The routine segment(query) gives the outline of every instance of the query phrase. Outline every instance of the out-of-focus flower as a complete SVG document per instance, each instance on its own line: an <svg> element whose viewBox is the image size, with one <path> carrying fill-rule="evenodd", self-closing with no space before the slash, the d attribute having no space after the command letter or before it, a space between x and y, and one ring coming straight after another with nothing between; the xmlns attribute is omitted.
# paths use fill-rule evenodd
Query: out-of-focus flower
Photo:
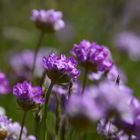
<svg viewBox="0 0 140 140"><path fill-rule="evenodd" d="M8 126L11 121L11 120L8 119L7 116L3 115L0 115L0 139L3 139L1 140L5 139L8 133Z"/></svg>
<svg viewBox="0 0 140 140"><path fill-rule="evenodd" d="M10 123L8 126L8 134L6 138L6 140L12 140L10 139L14 140L17 140L19 136L21 128L20 124L17 122L12 122L14 123ZM25 127L23 129L22 138L20 139L25 140L26 140L27 133L27 129Z"/></svg>
<svg viewBox="0 0 140 140"><path fill-rule="evenodd" d="M43 32L47 32L51 33L57 31L58 31L64 28L65 24L63 20L62 19L63 15L62 12L53 10L54 9L44 10L38 10L34 9L33 11L32 9L32 14L31 19L35 24L37 28L41 30Z"/></svg>
<svg viewBox="0 0 140 140"><path fill-rule="evenodd" d="M132 97L132 95L128 93L123 90L117 85L114 83L110 81L105 81L101 83L100 83L97 90L96 89L96 93L97 91L95 99L99 105L100 105L102 109L104 109L108 116L108 117L113 116L124 121L132 124L133 122L133 111L131 107L130 108L129 103ZM119 105L118 103L119 100Z"/></svg>
<svg viewBox="0 0 140 140"><path fill-rule="evenodd" d="M97 126L97 133L104 136L105 138L113 140L127 140L129 139L129 135L122 130L117 127L114 123L114 120L112 119L108 121L105 119L101 119Z"/></svg>
<svg viewBox="0 0 140 140"><path fill-rule="evenodd" d="M88 70L95 72L100 71L109 71L111 68L113 63L112 62L111 57L110 59L110 54L109 50L105 47L101 45L99 45L95 42L91 43L89 41L85 40L84 40L79 43L81 44L75 44L71 52L72 52L73 55L77 57L77 58L81 64L83 66Z"/></svg>
<svg viewBox="0 0 140 140"><path fill-rule="evenodd" d="M42 95L43 97L42 88L37 86L35 87L32 86L31 83L30 83L26 81L22 82L24 83L17 83L13 88L13 95L14 95L17 97L17 101L20 106L23 110L27 110L32 109L36 107L36 105L43 104L44 102L44 97L43 99Z"/></svg>
<svg viewBox="0 0 140 140"><path fill-rule="evenodd" d="M5 115L6 113L5 109L2 107L0 107L0 115Z"/></svg>
<svg viewBox="0 0 140 140"><path fill-rule="evenodd" d="M11 54L10 59L9 59L11 67L15 74L13 75L16 76L18 78L26 80L30 80L32 75L32 68L34 56L34 52L31 50L25 50L21 52L16 54ZM45 54L46 55L48 54L53 50L49 49L42 48L39 52L37 56L36 66L35 69L35 77L41 77L41 76L43 72L42 62L42 58Z"/></svg>
<svg viewBox="0 0 140 140"><path fill-rule="evenodd" d="M125 32L120 33L114 37L114 43L117 48L121 51L128 53L128 54L130 58L130 59L135 61L140 59L140 36L139 36L132 32L125 31Z"/></svg>
<svg viewBox="0 0 140 140"><path fill-rule="evenodd" d="M10 91L10 87L9 82L6 77L6 75L2 72L0 72L0 94L8 94Z"/></svg>
<svg viewBox="0 0 140 140"><path fill-rule="evenodd" d="M36 137L32 135L29 135L27 138L27 140L36 140Z"/></svg>
<svg viewBox="0 0 140 140"><path fill-rule="evenodd" d="M99 71L95 73L96 72L93 72L89 73L88 78L92 81L99 81L100 82L102 80L107 79L111 81L116 82L119 77L119 84L123 84L126 83L127 79L125 74L122 70L118 68L114 65L112 67L108 72L108 73L101 72Z"/></svg>
<svg viewBox="0 0 140 140"><path fill-rule="evenodd" d="M103 115L101 110L92 99L87 96L74 95L74 93L70 98L66 106L66 114L67 114L69 119L73 126L75 126L77 128L81 129L85 129L89 126L94 122L98 121L102 116Z"/></svg>
<svg viewBox="0 0 140 140"><path fill-rule="evenodd" d="M55 53L53 53L48 56L50 57L43 57L43 65L46 70L48 77L53 81L51 82L56 83L58 84L70 82L71 78L73 80L78 79L76 78L80 75L80 71L76 68L77 64L76 60L73 59L75 58L69 57L71 58L66 58L66 56L64 55L57 56Z"/></svg>

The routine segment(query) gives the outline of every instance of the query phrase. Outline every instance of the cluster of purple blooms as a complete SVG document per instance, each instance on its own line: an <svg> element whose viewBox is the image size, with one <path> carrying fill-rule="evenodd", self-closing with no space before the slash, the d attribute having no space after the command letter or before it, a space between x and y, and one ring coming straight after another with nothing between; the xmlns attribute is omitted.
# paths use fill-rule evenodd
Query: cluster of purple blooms
<svg viewBox="0 0 140 140"><path fill-rule="evenodd" d="M22 82L24 83L17 83L13 88L13 96L14 94L17 98L17 101L23 110L25 110L32 109L36 107L36 105L43 104L45 100L44 101L43 95L42 88L38 86L32 87L34 86L30 85L32 84L26 81Z"/></svg>
<svg viewBox="0 0 140 140"><path fill-rule="evenodd" d="M105 47L101 45L99 45L95 42L91 43L89 41L85 40L81 41L78 45L76 44L72 50L72 54L77 57L77 58L84 67L89 70L97 72L95 71L108 71L112 66L112 61L110 57L110 53L108 49Z"/></svg>
<svg viewBox="0 0 140 140"><path fill-rule="evenodd" d="M48 58L44 57L43 58L43 65L47 72L49 78L55 83L66 83L70 81L71 79L75 80L80 75L80 71L76 68L77 64L76 60L72 57L68 58L65 57L67 56L60 54L62 55L58 56L54 53L50 54Z"/></svg>
<svg viewBox="0 0 140 140"><path fill-rule="evenodd" d="M25 50L21 52L14 54L16 53L11 53L8 62L10 62L10 65L12 70L14 74L14 77L10 76L15 80L19 79L24 80L31 80L32 74L32 69L34 57L34 52L31 50ZM36 63L35 72L34 76L38 78L41 77L41 76L43 72L42 61L42 57L45 56L46 56L53 50L48 48L46 49L47 48L42 48L38 53L37 59ZM18 64L18 68L17 66Z"/></svg>
<svg viewBox="0 0 140 140"><path fill-rule="evenodd" d="M37 28L44 32L53 32L58 31L64 28L65 24L63 20L62 21L63 14L59 11L55 11L52 9L48 10L32 10L32 13L31 20L36 24Z"/></svg>
<svg viewBox="0 0 140 140"><path fill-rule="evenodd" d="M57 136L59 127L63 126L63 120L67 119L68 123L70 123L70 129L76 128L77 130L85 132L95 124L97 125L96 130L98 134L103 136L107 139L112 140L139 140L140 136L139 132L140 126L140 102L134 97L133 92L125 83L125 77L113 63L110 52L108 48L95 42L91 43L87 40L83 40L79 44L75 44L71 52L77 60L72 57L67 58L64 54L57 55L56 53L51 53L48 57L44 52L40 54L37 62L37 66L43 77L45 79L47 75L51 83L48 88L48 81L46 81L39 86L33 86L34 78L32 82L27 81L31 75L34 58L34 53L31 51L26 51L14 57L11 61L11 65L14 71L19 77L23 76L26 81L18 83L13 87L13 95L15 96L20 107L25 113L30 110L35 110L37 114L45 108L44 114L41 112L43 116L47 115L46 111L53 110L55 117L57 129L56 130L56 134ZM31 19L42 32L54 32L63 28L65 24L62 18L62 12L52 10L33 10ZM16 122L13 122L4 115L0 115L0 139L5 140L37 140L33 135L27 135L27 129ZM0 94L7 94L10 90L9 83L5 75L1 71L0 76ZM91 80L90 84L82 87L80 81L77 80L81 73L78 67L78 62L88 73L86 79ZM47 117L40 120L45 124ZM85 88L84 93L80 92ZM37 119L37 123L41 123Z"/></svg>

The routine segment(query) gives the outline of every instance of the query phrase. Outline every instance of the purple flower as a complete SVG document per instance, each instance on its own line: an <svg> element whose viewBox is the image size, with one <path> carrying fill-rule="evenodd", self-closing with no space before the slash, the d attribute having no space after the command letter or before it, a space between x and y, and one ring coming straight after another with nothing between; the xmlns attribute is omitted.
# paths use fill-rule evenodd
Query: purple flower
<svg viewBox="0 0 140 140"><path fill-rule="evenodd" d="M139 36L136 34L132 32L125 31L125 32L120 33L114 37L114 43L119 50L123 52L126 52L129 56L131 60L136 61L140 59L140 36Z"/></svg>
<svg viewBox="0 0 140 140"><path fill-rule="evenodd" d="M14 54L16 53L11 54L10 58L9 59L11 67L14 73L14 77L12 78L15 78L15 76L21 80L30 80L32 76L32 68L34 56L34 52L31 50L24 50L24 51ZM35 77L41 77L42 73L43 73L42 62L42 58L44 55L48 55L52 50L53 49L46 49L44 48L40 50L38 54L37 59L35 71Z"/></svg>
<svg viewBox="0 0 140 140"><path fill-rule="evenodd" d="M106 47L99 45L95 42L91 43L89 41L85 40L84 40L79 43L81 44L75 44L72 50L72 54L77 57L77 58L82 65L83 66L87 69L94 72L101 71L109 71L111 69L112 65L112 61L110 57L110 53L108 49Z"/></svg>
<svg viewBox="0 0 140 140"><path fill-rule="evenodd" d="M1 72L0 73L0 94L8 94L10 92L10 88L9 81L7 79L5 74Z"/></svg>
<svg viewBox="0 0 140 140"><path fill-rule="evenodd" d="M102 109L103 107L108 114L109 112L108 116L109 115L113 113L113 117L114 116L121 119L122 120L126 122L133 123L133 113L132 109L129 105L129 103L132 97L132 95L126 92L119 87L119 86L112 82L108 81L109 82L105 81L101 83L98 88L98 93L96 94L98 94L95 100L102 106ZM119 100L119 105L118 103Z"/></svg>
<svg viewBox="0 0 140 140"><path fill-rule="evenodd" d="M88 96L84 96L76 95L73 94L70 98L66 106L66 113L69 119L73 126L74 126L80 129L85 129L93 123L94 123L99 120L102 116L103 115L102 112L95 102Z"/></svg>
<svg viewBox="0 0 140 140"><path fill-rule="evenodd" d="M31 85L32 84L26 81L22 82L24 83L17 83L13 88L13 96L14 94L17 98L17 100L22 109L27 110L32 109L36 107L36 105L43 104L44 102L44 98L41 96L43 96L42 89L41 87L34 87Z"/></svg>
<svg viewBox="0 0 140 140"><path fill-rule="evenodd" d="M7 116L3 115L0 115L0 139L3 139L1 140L5 139L8 133L8 126L11 121L11 120L8 119Z"/></svg>
<svg viewBox="0 0 140 140"><path fill-rule="evenodd" d="M56 11L52 9L46 10L34 10L36 9L32 10L32 14L31 19L41 31L46 32L53 32L58 31L64 28L65 24L63 20L62 19L63 15L60 11Z"/></svg>
<svg viewBox="0 0 140 140"><path fill-rule="evenodd" d="M80 71L76 68L77 64L76 60L73 59L75 58L69 57L71 58L66 58L66 56L64 55L57 56L55 53L53 53L48 56L50 57L43 57L43 65L47 72L48 76L53 82L58 84L65 83L69 82L72 78L72 80L78 79L76 78L80 75Z"/></svg>

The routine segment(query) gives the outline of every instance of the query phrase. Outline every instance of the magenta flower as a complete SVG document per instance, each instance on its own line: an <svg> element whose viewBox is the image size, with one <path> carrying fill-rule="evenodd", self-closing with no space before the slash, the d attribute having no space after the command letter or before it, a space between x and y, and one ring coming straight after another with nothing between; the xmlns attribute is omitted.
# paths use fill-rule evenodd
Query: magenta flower
<svg viewBox="0 0 140 140"><path fill-rule="evenodd" d="M66 58L66 56L64 55L57 56L55 53L53 53L48 56L50 57L43 57L43 65L47 72L48 76L52 81L53 83L57 83L61 84L62 83L66 83L70 81L71 80L75 80L80 75L80 71L76 68L77 64L76 60L73 59L75 58L69 57L71 58Z"/></svg>
<svg viewBox="0 0 140 140"><path fill-rule="evenodd" d="M44 102L44 98L41 96L43 96L42 89L41 87L34 87L31 85L32 84L26 81L22 82L24 83L16 83L18 84L14 86L13 89L13 96L14 94L17 98L17 101L19 105L20 105L23 110L27 110L32 109L36 107L36 105L43 104Z"/></svg>
<svg viewBox="0 0 140 140"><path fill-rule="evenodd" d="M56 11L52 9L48 9L50 10L32 10L32 14L31 19L35 24L37 28L41 30L43 32L53 32L58 31L64 28L65 24L63 20L62 19L63 15L60 11Z"/></svg>
<svg viewBox="0 0 140 140"><path fill-rule="evenodd" d="M109 71L111 68L113 63L112 62L111 57L110 59L110 54L109 50L105 47L97 44L96 42L90 43L89 41L85 40L84 40L79 43L81 44L75 44L72 50L72 54L77 57L77 58L81 64L83 66L87 69L91 71L97 72L98 71Z"/></svg>
<svg viewBox="0 0 140 140"><path fill-rule="evenodd" d="M9 81L7 79L5 74L1 72L0 73L0 94L8 94L10 92L10 88Z"/></svg>

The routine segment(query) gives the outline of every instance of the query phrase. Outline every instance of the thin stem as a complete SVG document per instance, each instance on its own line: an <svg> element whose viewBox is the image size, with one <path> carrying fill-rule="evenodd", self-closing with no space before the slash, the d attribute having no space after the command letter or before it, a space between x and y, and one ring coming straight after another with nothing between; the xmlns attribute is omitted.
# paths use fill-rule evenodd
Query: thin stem
<svg viewBox="0 0 140 140"><path fill-rule="evenodd" d="M56 135L57 139L59 139L60 133L61 117L61 103L60 96L59 98L56 94L57 103L56 114Z"/></svg>
<svg viewBox="0 0 140 140"><path fill-rule="evenodd" d="M20 133L19 138L18 140L21 140L22 136L22 134L25 122L26 118L26 113L28 112L24 111L23 113L23 117L22 120Z"/></svg>
<svg viewBox="0 0 140 140"><path fill-rule="evenodd" d="M59 139L63 140L66 140L66 124L67 126L66 121L66 119L65 116L62 122L61 134L61 138Z"/></svg>
<svg viewBox="0 0 140 140"><path fill-rule="evenodd" d="M71 81L69 84L68 95L69 98L71 95L72 87L73 83Z"/></svg>
<svg viewBox="0 0 140 140"><path fill-rule="evenodd" d="M86 88L87 78L88 70L85 68L83 80L82 87L82 96L84 94L85 86Z"/></svg>
<svg viewBox="0 0 140 140"><path fill-rule="evenodd" d="M47 92L45 96L45 100L46 104L45 102L44 112L43 119L44 117L43 122L43 140L46 140L46 121L48 110L48 106L51 93L54 83L53 85L52 81Z"/></svg>
<svg viewBox="0 0 140 140"><path fill-rule="evenodd" d="M42 113L41 115L42 110L42 106L40 104L36 112L35 113L35 134L37 139L38 139L39 129L40 131L39 127L40 129L40 124L42 117ZM44 71L41 78L40 83L40 85L43 89L43 85L45 85L46 71ZM43 91L43 92L45 96L46 89L46 87Z"/></svg>
<svg viewBox="0 0 140 140"><path fill-rule="evenodd" d="M35 49L33 62L32 71L32 79L33 79L35 68L37 57L39 50L41 46L42 40L43 38L45 33L43 32L42 31L39 37L38 42Z"/></svg>
<svg viewBox="0 0 140 140"><path fill-rule="evenodd" d="M42 88L45 83L46 75L47 74L46 70L45 70L42 75L40 82L40 85Z"/></svg>

